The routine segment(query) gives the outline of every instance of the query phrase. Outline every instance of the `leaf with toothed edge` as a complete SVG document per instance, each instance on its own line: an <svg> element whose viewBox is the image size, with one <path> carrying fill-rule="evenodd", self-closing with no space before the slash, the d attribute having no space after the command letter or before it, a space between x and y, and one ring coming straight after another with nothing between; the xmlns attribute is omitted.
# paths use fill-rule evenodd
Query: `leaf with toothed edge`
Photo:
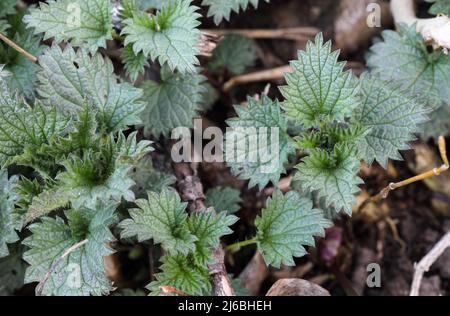
<svg viewBox="0 0 450 316"><path fill-rule="evenodd" d="M293 257L300 257L308 253L303 246L315 246L314 236L325 236L325 228L331 227L331 222L325 219L321 210L314 209L311 200L303 198L296 192L292 191L284 195L281 191L275 190L273 196L268 199L265 207L255 221L256 226L258 231L256 237L258 248L261 252L265 260L266 264L279 268L282 264L290 266L295 266Z"/></svg>

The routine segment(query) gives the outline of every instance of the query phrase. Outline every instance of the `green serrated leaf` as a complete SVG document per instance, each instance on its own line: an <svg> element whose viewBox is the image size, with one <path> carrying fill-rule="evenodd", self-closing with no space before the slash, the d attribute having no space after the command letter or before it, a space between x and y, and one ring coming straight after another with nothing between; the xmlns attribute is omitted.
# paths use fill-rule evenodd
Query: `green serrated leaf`
<svg viewBox="0 0 450 316"><path fill-rule="evenodd" d="M52 190L45 191L38 195L33 198L31 203L24 217L23 222L24 226L49 213L56 210L66 208L68 207L70 203L69 198L65 194L61 194L57 189L50 189Z"/></svg>
<svg viewBox="0 0 450 316"><path fill-rule="evenodd" d="M125 45L132 45L135 54L142 52L147 57L154 61L158 60L161 65L167 64L172 71L177 70L182 73L195 73L199 62L196 56L198 53L199 30L196 28L201 24L197 19L201 16L196 12L199 8L191 5L192 0L170 0L154 15L150 15L144 12L136 12L133 17L124 21L124 27L121 34L125 36Z"/></svg>
<svg viewBox="0 0 450 316"><path fill-rule="evenodd" d="M359 169L360 163L356 150L344 145L337 145L331 153L321 149L313 150L310 155L303 159L303 162L295 167L299 170L294 179L299 181L303 190L309 192L318 191L319 199L323 198L326 207L333 207L338 213L342 210L350 216L352 212L352 206L356 200L355 195L360 190L358 186L364 182L356 175Z"/></svg>
<svg viewBox="0 0 450 316"><path fill-rule="evenodd" d="M54 38L56 43L65 42L69 42L75 46L79 46L86 45L92 53L100 47L106 48L106 41L112 39L111 30L112 32L112 8L109 0L48 0L47 3L40 2L40 8L32 8L29 15L24 16L24 21L29 28L32 27L35 33L44 33L44 39Z"/></svg>
<svg viewBox="0 0 450 316"><path fill-rule="evenodd" d="M216 72L226 68L230 74L237 75L244 73L248 67L253 66L256 59L256 48L254 42L250 39L238 34L227 34L214 51L213 55L208 65L210 69Z"/></svg>
<svg viewBox="0 0 450 316"><path fill-rule="evenodd" d="M231 167L231 172L235 175L244 180L249 180L249 188L258 185L260 189L264 188L269 182L276 184L279 180L281 174L285 172L284 164L286 163L288 155L293 152L292 140L287 133L287 120L282 114L278 101L273 101L268 97L263 95L260 101L252 98L248 98L248 107L240 106L235 106L238 117L227 120L227 124L233 129L226 133L227 142L226 147L227 164ZM276 132L278 132L278 138L276 138Z"/></svg>
<svg viewBox="0 0 450 316"><path fill-rule="evenodd" d="M359 103L357 98L358 88L357 79L349 72L343 72L345 63L338 61L339 51L331 51L332 46L330 41L324 44L322 32L316 36L315 42L308 42L306 51L299 51L298 60L290 62L294 72L284 75L288 85L279 88L286 99L282 104L288 117L297 121L307 128L319 126L323 122L343 121Z"/></svg>
<svg viewBox="0 0 450 316"><path fill-rule="evenodd" d="M77 296L100 295L108 294L111 289L111 283L106 276L103 264L104 257L109 255L113 252L106 244L115 240L108 227L116 221L114 213L118 204L98 201L93 208L82 208L65 212L69 222L67 224L60 216L55 219L46 217L42 218L40 223L32 224L29 228L32 234L24 240L23 244L30 248L24 255L24 260L30 264L25 274L25 283L39 282L43 280L47 272L57 260L61 261L50 276L43 289L43 295L70 296ZM70 253L62 261L59 257L71 247L87 239L87 243Z"/></svg>
<svg viewBox="0 0 450 316"><path fill-rule="evenodd" d="M0 258L7 256L9 253L7 244L13 243L19 240L19 238L15 230L14 219L13 215L15 202L18 198L13 189L18 181L18 177L12 177L8 180L8 174L7 170L0 170Z"/></svg>
<svg viewBox="0 0 450 316"><path fill-rule="evenodd" d="M366 163L370 164L375 160L386 168L389 159L402 160L399 150L405 150L410 149L409 142L415 140L415 134L419 134L422 130L422 124L428 120L427 113L430 111L425 106L416 99L408 97L407 93L401 90L396 82L388 81L384 81L374 76L364 75L361 80L361 93L363 100L362 106L355 109L355 113L352 119L356 122L369 129L368 133L360 139L358 145L359 151Z"/></svg>
<svg viewBox="0 0 450 316"><path fill-rule="evenodd" d="M104 128L106 132L116 132L125 129L129 126L141 123L139 116L145 106L139 100L142 95L142 91L125 82L120 82L115 74L112 62L98 54L91 56L85 51L80 49L77 53L69 46L63 50L54 44L51 48L47 49L39 59L39 63L42 67L39 73L39 83L38 92L45 103L52 107L56 107L61 113L73 117L85 107L86 103L97 110L97 118L100 128Z"/></svg>
<svg viewBox="0 0 450 316"><path fill-rule="evenodd" d="M212 209L209 210L192 214L189 218L188 223L189 229L191 232L197 239L195 243L195 250L194 257L199 266L205 266L212 261L212 253L211 248L220 246L220 237L234 233L229 227L237 222L238 218L232 215L227 215L226 212L217 213Z"/></svg>
<svg viewBox="0 0 450 316"><path fill-rule="evenodd" d="M145 69L149 64L146 56L142 52L135 54L131 45L129 45L124 47L122 54L122 58L124 63L127 74L133 82L137 79L138 75L144 73Z"/></svg>
<svg viewBox="0 0 450 316"><path fill-rule="evenodd" d="M268 198L266 208L262 209L262 214L255 219L255 224L258 230L256 238L258 244L258 248L261 252L266 263L278 268L282 265L295 266L293 257L300 257L308 253L303 246L315 246L314 236L319 236L323 237L325 233L324 229L332 225L331 223L323 217L322 211L313 208L311 200L300 197L298 193L293 191L289 192L285 195L280 191L276 190L271 198Z"/></svg>
<svg viewBox="0 0 450 316"><path fill-rule="evenodd" d="M147 286L154 296L160 294L160 286L171 286L190 295L211 295L212 289L209 279L209 272L206 267L202 267L197 265L192 255L186 256L180 254L175 256L166 255L161 258L162 264L160 268L162 272L155 274L156 280Z"/></svg>
<svg viewBox="0 0 450 316"><path fill-rule="evenodd" d="M260 0L229 0L225 1L221 0L203 0L202 3L203 6L209 6L208 17L213 16L215 24L218 25L224 19L228 21L230 17L231 12L239 13L240 10L246 10L251 3L257 9ZM265 2L269 2L271 0L265 0Z"/></svg>
<svg viewBox="0 0 450 316"><path fill-rule="evenodd" d="M140 87L144 90L144 95L143 100L147 104L141 116L144 123L144 132L147 137L151 135L158 137L161 135L168 136L171 131L177 127L193 127L193 119L198 113L199 106L205 89L201 84L206 78L199 74L185 74L187 75L171 74L165 67L161 74L161 83L148 80L143 82Z"/></svg>
<svg viewBox="0 0 450 316"><path fill-rule="evenodd" d="M438 15L439 14L444 14L448 16L450 16L450 0L426 0L426 2L434 3L433 4L430 8L429 12L432 14Z"/></svg>
<svg viewBox="0 0 450 316"><path fill-rule="evenodd" d="M155 243L160 243L167 252L174 255L181 254L185 255L195 249L194 243L197 239L189 230L187 223L186 203L182 203L179 196L175 191L168 189L163 189L160 193L148 192L148 199L140 199L135 201L139 208L128 210L132 219L126 219L118 225L123 229L121 236L125 238L137 236L139 241L153 239Z"/></svg>
<svg viewBox="0 0 450 316"><path fill-rule="evenodd" d="M421 102L427 104L427 107L434 110L447 104L450 97L450 65L450 56L440 51L428 52L427 47L421 35L417 33L415 25L410 26L400 25L399 32L389 31L382 32L383 41L378 42L372 46L367 63L372 69L374 73L379 74L381 78L393 81L400 85L404 91L409 91L410 95L416 98ZM433 136L448 133L448 130L442 130ZM444 120L450 120L447 116ZM431 120L429 124L435 124ZM425 126L426 129L433 130L426 126ZM445 114L445 111L441 112L441 114Z"/></svg>
<svg viewBox="0 0 450 316"><path fill-rule="evenodd" d="M240 204L242 201L240 197L240 191L236 189L229 187L220 186L209 189L205 194L206 199L204 204L208 207L213 207L219 212L227 212L230 214L237 212L240 208Z"/></svg>
<svg viewBox="0 0 450 316"><path fill-rule="evenodd" d="M67 126L67 120L60 117L55 109L47 109L38 101L33 109L22 99L12 94L4 82L0 80L0 143L1 147L0 154L0 164L2 168L14 162L15 158L23 153L27 147L39 147L43 144L48 143L53 136L59 134L65 130Z"/></svg>

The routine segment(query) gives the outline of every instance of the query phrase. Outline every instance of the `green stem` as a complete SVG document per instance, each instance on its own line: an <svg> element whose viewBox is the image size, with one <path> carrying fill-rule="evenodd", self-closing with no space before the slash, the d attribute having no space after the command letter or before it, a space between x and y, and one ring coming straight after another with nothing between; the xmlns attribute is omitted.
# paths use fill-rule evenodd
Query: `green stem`
<svg viewBox="0 0 450 316"><path fill-rule="evenodd" d="M240 250L242 247L257 243L257 239L255 238L247 240L243 241L242 241L229 245L224 248L226 252L227 251L236 252Z"/></svg>

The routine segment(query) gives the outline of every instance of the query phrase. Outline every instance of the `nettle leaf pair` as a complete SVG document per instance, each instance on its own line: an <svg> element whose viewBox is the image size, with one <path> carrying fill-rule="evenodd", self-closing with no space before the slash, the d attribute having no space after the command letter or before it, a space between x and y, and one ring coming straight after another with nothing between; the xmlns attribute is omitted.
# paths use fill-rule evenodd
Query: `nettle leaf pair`
<svg viewBox="0 0 450 316"><path fill-rule="evenodd" d="M412 97L401 82L383 80L379 75L366 73L359 79L349 72L343 72L345 63L338 62L339 52L331 52L331 42L324 43L320 33L313 42L309 42L305 51L300 51L298 60L291 62L293 71L285 76L287 85L280 88L285 100L280 103L263 96L261 100L250 99L248 107L236 106L238 117L228 121L229 127L279 127L279 141L276 166L265 173L260 159L256 162L233 162L229 164L233 173L244 180L250 180L249 186L258 185L261 189L271 182L276 185L290 156L298 149L305 155L296 167L297 171L295 178L299 183L302 192L315 192L325 207L351 214L355 196L362 181L357 175L362 160L371 165L375 160L383 166L387 165L388 159L402 159L398 151L408 149L408 142L414 139L414 134L421 132L421 124L427 121L430 110L417 96ZM303 126L304 131L293 139L288 133L288 119ZM226 137L237 137L238 141L244 144L249 133L229 132ZM243 155L250 154L245 147ZM442 79L442 83L449 79Z"/></svg>

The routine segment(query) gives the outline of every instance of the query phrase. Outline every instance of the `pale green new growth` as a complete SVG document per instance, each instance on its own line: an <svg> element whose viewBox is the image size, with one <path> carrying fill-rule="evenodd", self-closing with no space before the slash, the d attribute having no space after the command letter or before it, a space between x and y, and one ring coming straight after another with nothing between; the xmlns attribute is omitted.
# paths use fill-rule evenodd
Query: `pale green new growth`
<svg viewBox="0 0 450 316"><path fill-rule="evenodd" d="M104 257L114 253L106 244L115 240L108 227L115 222L115 215L116 203L106 203L98 201L93 209L83 207L79 209L66 211L67 223L60 217L53 218L43 217L39 223L33 224L28 228L33 234L22 242L30 248L24 255L24 260L30 264L26 272L25 283L39 282L43 280L47 272L55 263L69 248L86 239L89 240L86 244L70 253L56 265L54 272L49 277L43 289L43 295L70 296L75 295L79 296L98 295L108 294L111 289L111 283L106 276L103 263Z"/></svg>
<svg viewBox="0 0 450 316"><path fill-rule="evenodd" d="M160 266L161 272L155 275L156 280L148 285L147 288L152 291L152 295L158 295L160 292L160 286L172 286L177 289L191 295L210 295L212 291L211 284L209 280L209 270L205 267L199 266L196 264L193 256L184 256L180 254L174 256L166 255L161 258L162 265Z"/></svg>
<svg viewBox="0 0 450 316"><path fill-rule="evenodd" d="M229 141L234 148L234 156L227 157L227 163L231 168L233 174L244 180L249 180L249 188L258 185L260 189L264 188L269 182L276 184L279 180L281 174L285 172L285 164L289 154L293 152L292 141L287 132L287 120L282 114L278 101L272 101L269 97L263 95L260 101L250 98L248 100L248 107L242 106L235 106L235 110L238 115L238 117L227 120L227 125L234 129L226 133L227 143L226 153L232 152L228 146ZM266 147L262 146L264 143L265 140ZM251 139L258 141L250 142Z"/></svg>
<svg viewBox="0 0 450 316"><path fill-rule="evenodd" d="M201 16L196 12L198 8L191 5L192 0L169 0L156 15L150 15L144 12L136 12L132 18L123 21L124 25L122 33L125 37L125 46L132 45L135 54L142 52L148 58L154 61L158 60L161 65L167 64L173 72L177 70L182 73L195 73L199 62L196 56L199 52L197 47L200 33L197 27L201 24L197 19Z"/></svg>
<svg viewBox="0 0 450 316"><path fill-rule="evenodd" d="M86 45L91 52L95 52L99 47L106 47L106 41L112 39L111 30L112 32L112 8L109 0L48 0L47 3L41 1L39 8L30 9L30 14L24 17L24 22L28 24L27 27L33 27L35 33L45 33L44 39L54 38L57 43L64 42L69 42L75 46Z"/></svg>
<svg viewBox="0 0 450 316"><path fill-rule="evenodd" d="M22 154L27 147L38 147L48 142L55 135L59 135L67 127L67 120L58 115L55 109L47 109L38 101L33 109L22 99L10 92L5 82L0 79L0 161L1 169L9 165L15 161L16 157Z"/></svg>
<svg viewBox="0 0 450 316"><path fill-rule="evenodd" d="M254 221L258 231L256 238L257 243L266 263L278 268L283 264L290 266L295 265L293 257L300 257L308 253L303 246L315 246L314 236L324 236L325 233L324 228L331 226L331 223L323 217L322 211L312 208L312 202L308 199L300 198L299 194L293 191L283 195L280 190L276 190L271 198L268 198L266 208L262 209L262 214Z"/></svg>
<svg viewBox="0 0 450 316"><path fill-rule="evenodd" d="M260 0L225 0L227 1L221 0L203 0L202 3L203 6L209 6L208 17L213 16L215 24L218 25L224 19L228 21L230 17L231 12L235 12L238 13L241 9L246 10L251 3L257 9ZM269 2L271 0L264 0L265 2Z"/></svg>
<svg viewBox="0 0 450 316"><path fill-rule="evenodd" d="M144 132L147 137L151 135L158 137L161 135L168 136L171 131L177 127L193 127L193 119L198 113L199 108L203 95L207 91L202 84L206 78L199 74L188 74L184 75L171 73L165 66L161 72L161 83L149 80L143 82L140 87L144 90L144 95L142 99L145 102L146 106L141 116L144 124Z"/></svg>
<svg viewBox="0 0 450 316"><path fill-rule="evenodd" d="M237 212L240 208L240 204L242 201L240 197L240 191L231 187L217 186L206 191L205 196L206 198L205 203L207 207L214 207L219 213L224 211L230 214Z"/></svg>
<svg viewBox="0 0 450 316"><path fill-rule="evenodd" d="M145 67L149 65L147 58L142 51L136 55L131 45L128 45L124 47L122 53L122 57L126 71L131 80L134 81L137 79L138 75L144 73Z"/></svg>
<svg viewBox="0 0 450 316"><path fill-rule="evenodd" d="M294 72L284 75L288 85L280 88L283 95L286 99L282 104L288 117L293 119L299 122L308 128L318 126L323 122L341 121L350 115L352 110L358 105L357 94L357 79L349 72L343 72L345 63L338 61L339 51L331 52L331 42L323 43L323 37L321 33L316 36L315 42L308 42L306 51L299 51L298 60L290 62Z"/></svg>
<svg viewBox="0 0 450 316"><path fill-rule="evenodd" d="M360 162L356 151L344 145L335 147L331 153L320 149L314 151L308 156L297 166L298 172L295 179L298 179L303 190L311 192L318 191L319 198L323 198L324 202L327 207L333 207L338 213L342 210L350 216L352 213L352 206L356 200L355 196L360 190L358 186L364 182L356 175L360 166Z"/></svg>

